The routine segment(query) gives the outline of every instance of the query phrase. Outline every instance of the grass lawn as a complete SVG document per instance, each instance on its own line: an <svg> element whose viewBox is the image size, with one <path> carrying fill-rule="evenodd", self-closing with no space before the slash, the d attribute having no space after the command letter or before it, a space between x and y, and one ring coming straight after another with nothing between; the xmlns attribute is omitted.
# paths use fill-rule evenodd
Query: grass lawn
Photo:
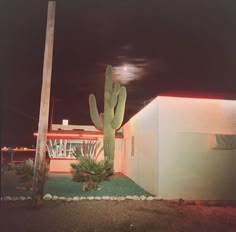
<svg viewBox="0 0 236 232"><path fill-rule="evenodd" d="M91 191L82 191L82 183L79 183L72 181L72 175L68 174L49 174L45 184L45 194L50 193L51 195L64 196L108 196L116 196L137 195L141 195L150 196L151 194L146 191L136 184L132 180L127 177L122 175L116 176L111 177L111 180L100 183L101 190ZM13 171L8 171L2 179L2 195L7 196L5 195L14 196L30 196L32 191L20 190L16 188L20 183L17 177Z"/></svg>
<svg viewBox="0 0 236 232"><path fill-rule="evenodd" d="M50 174L45 186L45 193L49 193L53 195L68 196L116 196L137 195L141 195L150 196L150 194L132 181L132 180L125 176L113 176L110 181L105 181L100 183L101 190L89 191L82 191L82 187L83 183L79 183L72 181L71 175L67 174L68 175L62 174Z"/></svg>

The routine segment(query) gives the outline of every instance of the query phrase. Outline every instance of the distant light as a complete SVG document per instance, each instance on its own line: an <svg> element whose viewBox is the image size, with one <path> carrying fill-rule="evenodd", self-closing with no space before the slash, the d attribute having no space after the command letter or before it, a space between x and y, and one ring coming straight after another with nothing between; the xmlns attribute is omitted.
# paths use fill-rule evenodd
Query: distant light
<svg viewBox="0 0 236 232"><path fill-rule="evenodd" d="M63 119L62 121L62 125L67 126L68 126L68 120L67 119Z"/></svg>
<svg viewBox="0 0 236 232"><path fill-rule="evenodd" d="M129 68L125 65L124 67L123 65L123 71L127 71L128 69Z"/></svg>

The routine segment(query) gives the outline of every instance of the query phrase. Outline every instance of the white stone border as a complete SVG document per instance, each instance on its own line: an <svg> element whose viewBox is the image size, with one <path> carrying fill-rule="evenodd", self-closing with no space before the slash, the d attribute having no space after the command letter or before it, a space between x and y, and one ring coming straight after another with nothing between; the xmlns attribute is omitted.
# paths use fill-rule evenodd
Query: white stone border
<svg viewBox="0 0 236 232"><path fill-rule="evenodd" d="M32 200L32 197L28 196L29 197L21 196L3 196L5 197L1 197L1 201L19 201Z"/></svg>
<svg viewBox="0 0 236 232"><path fill-rule="evenodd" d="M117 201L132 200L140 200L144 201L144 200L148 201L157 200L163 200L158 196L149 196L147 197L143 195L139 196L135 195L131 196L132 195L122 196L101 196L103 197L97 196L94 197L92 196L85 197L81 196L67 197L52 195L48 193L49 194L45 194L43 198L45 201L54 200L52 201L60 200L69 202L74 201L90 200L88 201L94 200L98 201L103 200ZM5 197L1 197L1 201L19 201L32 200L32 197L16 196L3 196Z"/></svg>

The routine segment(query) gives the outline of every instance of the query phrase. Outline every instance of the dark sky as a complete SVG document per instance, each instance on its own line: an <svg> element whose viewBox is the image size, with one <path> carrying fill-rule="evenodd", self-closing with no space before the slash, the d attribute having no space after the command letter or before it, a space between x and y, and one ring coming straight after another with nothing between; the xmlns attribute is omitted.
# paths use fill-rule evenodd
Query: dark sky
<svg viewBox="0 0 236 232"><path fill-rule="evenodd" d="M126 85L128 94L125 117L125 121L140 110L146 102L163 92L180 91L211 92L236 93L236 2L227 0L193 0L189 1L147 0L69 0L57 0L56 19L51 97L55 96L54 123L61 123L62 119L69 119L69 124L91 124L88 106L88 95L93 92L98 100L99 107L101 112L103 105L104 72L107 64L111 64L114 68L115 77ZM21 0L2 1L1 7L5 21L3 41L6 72L3 83L2 126L2 146L23 146L36 144L32 134L37 130L41 88L47 9L47 1ZM125 64L129 73L121 71Z"/></svg>

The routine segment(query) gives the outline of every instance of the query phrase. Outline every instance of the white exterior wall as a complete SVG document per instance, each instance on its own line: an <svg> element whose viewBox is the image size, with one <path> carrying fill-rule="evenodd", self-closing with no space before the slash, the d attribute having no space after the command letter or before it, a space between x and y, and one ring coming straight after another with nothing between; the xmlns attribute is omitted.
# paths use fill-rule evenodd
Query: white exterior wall
<svg viewBox="0 0 236 232"><path fill-rule="evenodd" d="M118 137L115 141L115 150L114 165L114 172L122 172L121 168L121 164L124 150L123 147L123 139L118 139Z"/></svg>
<svg viewBox="0 0 236 232"><path fill-rule="evenodd" d="M100 131L93 125L68 125L56 124L52 124L52 130L74 130L79 129L77 130L92 131L97 131L95 132ZM122 128L121 127L118 131L118 132L122 132Z"/></svg>
<svg viewBox="0 0 236 232"><path fill-rule="evenodd" d="M52 130L60 130L58 129L65 130L74 130L79 129L87 131L99 131L94 127L96 126L90 125L68 125L56 124L52 124Z"/></svg>
<svg viewBox="0 0 236 232"><path fill-rule="evenodd" d="M169 97L158 97L159 115L159 161L160 165L159 170L159 195L165 199L176 199L181 198L188 199L211 200L236 200L236 150L216 150L211 148L211 140L213 134L236 134L236 101L200 99L181 98Z"/></svg>
<svg viewBox="0 0 236 232"><path fill-rule="evenodd" d="M129 177L139 185L146 190L153 194L157 194L158 174L158 161L157 163L158 155L158 111L157 100L154 100L143 109L137 114L133 117L123 126L124 138L124 151L122 159L121 169L123 173ZM131 146L132 136L134 136L134 155L135 156L131 157Z"/></svg>

